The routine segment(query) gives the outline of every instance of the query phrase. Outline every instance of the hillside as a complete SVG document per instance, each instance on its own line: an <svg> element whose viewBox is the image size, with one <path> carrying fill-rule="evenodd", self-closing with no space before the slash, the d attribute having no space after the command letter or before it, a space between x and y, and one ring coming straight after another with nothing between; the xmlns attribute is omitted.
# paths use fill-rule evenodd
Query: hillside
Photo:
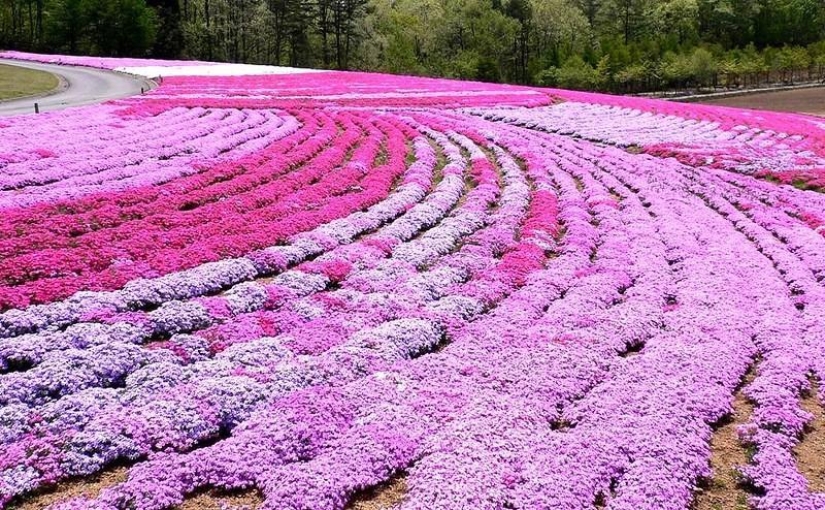
<svg viewBox="0 0 825 510"><path fill-rule="evenodd" d="M403 510L510 509L708 510L742 505L762 510L825 509L825 485L819 463L820 384L825 370L825 121L809 116L675 103L559 90L362 73L5 53L7 57L98 67L163 79L159 87L143 95L55 112L0 119L0 509L133 510L240 508L326 510L395 508Z"/></svg>

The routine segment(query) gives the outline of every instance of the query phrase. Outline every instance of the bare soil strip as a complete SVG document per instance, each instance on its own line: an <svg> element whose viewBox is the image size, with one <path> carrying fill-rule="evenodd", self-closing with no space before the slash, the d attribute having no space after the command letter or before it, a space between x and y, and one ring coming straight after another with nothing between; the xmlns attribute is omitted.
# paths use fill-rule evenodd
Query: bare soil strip
<svg viewBox="0 0 825 510"><path fill-rule="evenodd" d="M56 503L79 497L94 499L105 489L126 481L129 468L125 466L121 466L105 471L97 475L79 480L64 482L29 497L19 504L12 503L7 510L42 510ZM256 510L263 504L263 499L257 491L252 490L236 492L227 492L214 489L196 492L174 510L224 510L228 508L239 510Z"/></svg>
<svg viewBox="0 0 825 510"><path fill-rule="evenodd" d="M223 510L227 508L241 510L257 510L263 503L263 498L256 490L250 490L238 492L226 492L215 490L210 490L197 493L191 497L187 498L185 502L177 506L175 510Z"/></svg>
<svg viewBox="0 0 825 510"><path fill-rule="evenodd" d="M402 502L407 493L406 476L402 474L394 477L386 483L363 491L355 496L346 508L346 510L388 510Z"/></svg>
<svg viewBox="0 0 825 510"><path fill-rule="evenodd" d="M128 473L128 467L118 467L104 471L99 474L80 480L64 482L31 497L26 498L23 502L16 504L12 503L7 510L41 510L53 504L77 497L96 498L102 490L122 482L126 480Z"/></svg>
<svg viewBox="0 0 825 510"><path fill-rule="evenodd" d="M748 493L741 483L736 467L749 463L750 457L747 448L740 443L736 430L738 426L747 423L754 408L739 389L734 395L733 412L721 421L711 440L711 454L710 463L713 470L713 477L697 490L693 510L749 510ZM742 386L750 383L756 375L753 367L746 375Z"/></svg>
<svg viewBox="0 0 825 510"><path fill-rule="evenodd" d="M801 403L803 409L814 415L814 419L806 429L804 437L795 450L798 468L808 481L810 490L816 492L825 492L825 413L819 398L819 382L812 379L811 390L803 396Z"/></svg>

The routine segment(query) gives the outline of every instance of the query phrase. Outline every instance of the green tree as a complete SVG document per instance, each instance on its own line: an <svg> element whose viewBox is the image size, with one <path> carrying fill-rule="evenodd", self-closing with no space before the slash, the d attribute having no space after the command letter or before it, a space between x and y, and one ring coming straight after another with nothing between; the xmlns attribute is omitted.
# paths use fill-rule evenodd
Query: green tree
<svg viewBox="0 0 825 510"><path fill-rule="evenodd" d="M654 4L648 14L652 27L656 33L675 36L680 45L698 40L699 6L698 0L664 0Z"/></svg>
<svg viewBox="0 0 825 510"><path fill-rule="evenodd" d="M531 75L552 66L559 66L571 54L584 54L586 50L593 42L592 32L588 21L583 13L570 4L568 0L532 0L533 19L530 45L533 55L534 66L531 70Z"/></svg>
<svg viewBox="0 0 825 510"><path fill-rule="evenodd" d="M722 44L725 48L742 47L752 41L753 33L754 18L760 11L760 0L698 0L698 31L706 42Z"/></svg>
<svg viewBox="0 0 825 510"><path fill-rule="evenodd" d="M548 69L539 74L538 78L543 85L560 87L570 89L586 90L598 88L605 82L606 78L600 71L585 61L578 55L574 55L567 60L562 67Z"/></svg>
<svg viewBox="0 0 825 510"><path fill-rule="evenodd" d="M524 83L528 82L528 71L530 52L530 37L533 15L532 4L527 0L509 0L503 9L504 13L518 23L518 29L516 32L514 40L514 57L515 63L514 68L515 72L514 75L517 82Z"/></svg>
<svg viewBox="0 0 825 510"><path fill-rule="evenodd" d="M622 38L625 45L638 38L642 33L644 29L646 21L647 0L610 0L609 9L614 15L616 30Z"/></svg>
<svg viewBox="0 0 825 510"><path fill-rule="evenodd" d="M88 22L87 26L91 53L108 56L142 56L147 54L155 41L157 20L154 11L147 6L144 0L85 0L85 15Z"/></svg>
<svg viewBox="0 0 825 510"><path fill-rule="evenodd" d="M50 46L58 51L66 52L70 54L76 54L80 52L82 40L86 31L86 18L84 6L85 0L58 0L52 4L46 36Z"/></svg>
<svg viewBox="0 0 825 510"><path fill-rule="evenodd" d="M153 56L161 58L180 58L184 45L181 24L181 6L179 0L147 0L147 5L155 11L157 20L156 35L154 43L151 52Z"/></svg>
<svg viewBox="0 0 825 510"><path fill-rule="evenodd" d="M659 74L669 87L684 88L688 86L689 82L695 78L694 70L691 59L689 55L679 54L672 52L667 52L659 64Z"/></svg>
<svg viewBox="0 0 825 510"><path fill-rule="evenodd" d="M709 85L711 81L716 75L717 70L715 58L711 52L704 48L700 47L695 49L690 57L691 74L695 81L697 89Z"/></svg>

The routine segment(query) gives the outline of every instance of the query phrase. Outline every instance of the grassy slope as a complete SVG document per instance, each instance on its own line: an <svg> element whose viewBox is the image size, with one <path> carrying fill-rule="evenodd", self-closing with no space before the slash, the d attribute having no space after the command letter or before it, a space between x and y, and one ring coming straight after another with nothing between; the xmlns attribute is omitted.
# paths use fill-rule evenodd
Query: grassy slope
<svg viewBox="0 0 825 510"><path fill-rule="evenodd" d="M41 71L37 71L16 66L0 64L0 100L43 93L53 90L59 85L59 81L57 77L49 73Z"/></svg>

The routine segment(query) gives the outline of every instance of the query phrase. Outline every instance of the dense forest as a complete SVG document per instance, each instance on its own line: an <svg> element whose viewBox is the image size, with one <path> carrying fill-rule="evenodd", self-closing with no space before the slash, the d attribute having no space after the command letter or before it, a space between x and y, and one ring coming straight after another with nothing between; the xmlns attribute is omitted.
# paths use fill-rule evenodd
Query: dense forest
<svg viewBox="0 0 825 510"><path fill-rule="evenodd" d="M766 84L821 80L825 77L825 0L0 0L0 47L21 50L112 56L148 56L343 69L356 69L624 92L758 86Z"/></svg>

